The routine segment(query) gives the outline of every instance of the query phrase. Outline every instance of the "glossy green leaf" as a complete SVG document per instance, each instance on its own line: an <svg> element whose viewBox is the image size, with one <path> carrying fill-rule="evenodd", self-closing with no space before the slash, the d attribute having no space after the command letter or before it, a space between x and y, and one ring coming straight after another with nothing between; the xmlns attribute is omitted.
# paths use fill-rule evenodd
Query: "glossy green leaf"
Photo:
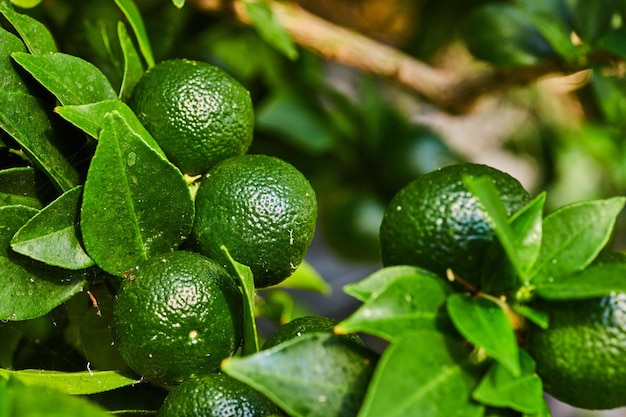
<svg viewBox="0 0 626 417"><path fill-rule="evenodd" d="M103 392L139 383L141 381L135 376L128 376L115 370L101 371L63 372L58 371L30 369L14 371L5 369L0 369L0 377L15 379L28 386L40 386L50 388L60 392L72 395L83 395Z"/></svg>
<svg viewBox="0 0 626 417"><path fill-rule="evenodd" d="M16 36L0 27L0 91L12 92L28 94L29 93L28 89L21 76L17 73L13 63L10 57L13 52L26 52L26 48L23 42Z"/></svg>
<svg viewBox="0 0 626 417"><path fill-rule="evenodd" d="M56 44L51 34L48 30L45 25L34 18L17 12L11 8L0 4L0 12L14 28L19 35L29 51L33 54L45 54L57 51Z"/></svg>
<svg viewBox="0 0 626 417"><path fill-rule="evenodd" d="M228 374L250 385L267 396L293 417L347 417L356 416L371 377L376 366L378 355L366 348L343 337L326 333L310 333L280 344L252 355L240 358L236 357L225 360L221 368Z"/></svg>
<svg viewBox="0 0 626 417"><path fill-rule="evenodd" d="M10 248L10 242L14 234L38 211L32 208L23 206L6 206L0 208L0 277L0 297L3 301L0 305L0 320L23 320L42 316L74 295L81 291L86 281L83 274L58 268L47 266L22 255L13 252Z"/></svg>
<svg viewBox="0 0 626 417"><path fill-rule="evenodd" d="M0 206L15 205L22 205L31 207L36 209L40 209L56 195L56 191L43 174L31 167L16 167L3 170L0 170Z"/></svg>
<svg viewBox="0 0 626 417"><path fill-rule="evenodd" d="M435 331L423 330L410 334L387 348L379 362L358 417L478 417L483 415L484 406L471 399L471 393L479 379L483 366L475 364L463 342Z"/></svg>
<svg viewBox="0 0 626 417"><path fill-rule="evenodd" d="M155 66L155 61L153 55L151 45L139 10L132 0L115 0L116 3L126 17L133 30L143 57L149 67Z"/></svg>
<svg viewBox="0 0 626 417"><path fill-rule="evenodd" d="M55 108L55 112L68 121L92 137L97 140L104 125L105 115L114 111L120 113L123 118L133 132L137 136L156 152L165 158L165 155L160 147L138 119L134 112L123 102L119 100L107 100L99 102L83 105L78 105L60 106Z"/></svg>
<svg viewBox="0 0 626 417"><path fill-rule="evenodd" d="M83 249L78 236L79 211L83 186L78 186L66 192L35 215L16 233L11 241L11 248L15 251L29 257L47 264L71 270L83 269L92 266L93 262Z"/></svg>
<svg viewBox="0 0 626 417"><path fill-rule="evenodd" d="M448 297L447 306L449 315L457 329L470 343L484 350L487 354L495 359L508 369L514 375L520 375L520 369L519 356L515 332L503 308L489 299L475 297L458 293Z"/></svg>
<svg viewBox="0 0 626 417"><path fill-rule="evenodd" d="M105 417L110 416L107 412L85 398L81 398L69 395L47 387L26 385L14 378L7 380L0 377L0 416L5 417L23 416L34 417Z"/></svg>
<svg viewBox="0 0 626 417"><path fill-rule="evenodd" d="M67 105L87 104L105 100L116 99L117 95L106 76L94 65L78 57L62 53L53 53L42 55L36 55L20 52L12 53L12 58L57 98L60 103Z"/></svg>
<svg viewBox="0 0 626 417"><path fill-rule="evenodd" d="M548 328L549 322L549 318L547 313L532 308L525 305L513 304L511 307L516 313L529 320L544 330Z"/></svg>
<svg viewBox="0 0 626 417"><path fill-rule="evenodd" d="M300 264L294 273L286 279L280 283L269 288L276 289L282 288L287 289L294 289L328 295L332 292L332 288L316 270L312 265L304 260Z"/></svg>
<svg viewBox="0 0 626 417"><path fill-rule="evenodd" d="M511 235L501 237L507 239L509 250L512 250L512 255L507 254L499 240L489 248L483 270L481 291L492 294L504 294L517 287L521 284L528 285L530 280L530 275L540 253L542 234L543 208L545 201L546 194L542 193L512 216L508 221Z"/></svg>
<svg viewBox="0 0 626 417"><path fill-rule="evenodd" d="M53 181L60 190L67 191L80 183L80 176L76 168L72 165L69 147L65 137L58 136L49 116L42 108L42 102L30 95L15 93L7 93L0 91L0 128L18 142L27 155Z"/></svg>
<svg viewBox="0 0 626 417"><path fill-rule="evenodd" d="M179 9L183 7L185 3L185 0L172 0L174 5Z"/></svg>
<svg viewBox="0 0 626 417"><path fill-rule="evenodd" d="M133 42L128 33L125 24L119 21L118 26L118 36L120 40L121 47L124 58L124 70L121 88L119 96L122 101L127 101L135 85L143 74L144 70L142 62Z"/></svg>
<svg viewBox="0 0 626 417"><path fill-rule="evenodd" d="M357 332L363 332L375 335L389 341L397 340L409 333L424 329L444 331L451 328L445 307L447 297L451 291L450 286L440 278L427 275L409 274L399 276L378 291L359 308L347 318L338 324L335 330L336 333L347 334Z"/></svg>
<svg viewBox="0 0 626 417"><path fill-rule="evenodd" d="M609 199L580 202L569 204L560 208L546 217L543 222L543 239L539 257L535 266L532 280L537 285L547 282L583 269L592 262L608 241L613 230L617 215L622 211L626 198L622 197L614 197Z"/></svg>
<svg viewBox="0 0 626 417"><path fill-rule="evenodd" d="M245 1L244 4L252 22L253 27L257 30L260 36L269 44L288 58L295 61L298 57L298 51L290 35L284 27L276 18L269 4L262 1Z"/></svg>
<svg viewBox="0 0 626 417"><path fill-rule="evenodd" d="M526 352L520 349L519 356L521 367L521 375L515 376L507 369L496 361L492 364L479 384L473 392L474 399L490 406L511 408L520 412L533 415L540 412L544 405L542 381L535 372L535 362Z"/></svg>
<svg viewBox="0 0 626 417"><path fill-rule="evenodd" d="M136 266L153 254L171 251L179 247L190 231L194 214L194 208L189 189L180 171L151 148L132 130L128 123L119 112L114 111L104 116L104 124L95 154L91 162L84 188L81 218L81 230L86 251L99 267L112 274L120 276L127 270Z"/></svg>
<svg viewBox="0 0 626 417"><path fill-rule="evenodd" d="M259 344L256 324L255 311L255 295L254 278L251 269L247 266L240 263L234 260L225 246L221 246L221 250L225 253L227 258L233 267L235 271L242 289L244 300L244 324L243 322L244 334L242 352L245 355L253 354L259 351Z"/></svg>
<svg viewBox="0 0 626 417"><path fill-rule="evenodd" d="M538 296L544 299L558 301L601 297L616 292L626 292L626 264L616 263L607 263L609 264L593 265L583 270L568 275L560 276L551 281L547 281L537 284L535 291Z"/></svg>
<svg viewBox="0 0 626 417"><path fill-rule="evenodd" d="M386 267L379 269L360 281L348 284L343 288L344 292L359 300L364 302L374 294L382 290L391 282L400 277L415 275L421 275L439 279L442 279L435 274L419 267L404 265Z"/></svg>

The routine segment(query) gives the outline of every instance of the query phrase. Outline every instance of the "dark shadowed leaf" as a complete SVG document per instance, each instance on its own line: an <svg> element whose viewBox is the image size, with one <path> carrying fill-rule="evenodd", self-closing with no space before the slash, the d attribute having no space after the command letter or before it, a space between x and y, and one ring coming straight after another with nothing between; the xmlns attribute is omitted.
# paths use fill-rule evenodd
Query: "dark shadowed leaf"
<svg viewBox="0 0 626 417"><path fill-rule="evenodd" d="M247 383L267 396L293 417L352 417L356 416L377 362L378 355L366 348L341 336L325 333L309 333L246 357L235 357L225 360L221 368L228 374Z"/></svg>
<svg viewBox="0 0 626 417"><path fill-rule="evenodd" d="M15 321L38 317L47 313L77 293L81 291L86 281L82 273L51 267L14 252L10 249L10 242L14 234L38 211L32 208L24 206L6 206L0 208L0 274L1 278L0 283L0 320L10 320Z"/></svg>

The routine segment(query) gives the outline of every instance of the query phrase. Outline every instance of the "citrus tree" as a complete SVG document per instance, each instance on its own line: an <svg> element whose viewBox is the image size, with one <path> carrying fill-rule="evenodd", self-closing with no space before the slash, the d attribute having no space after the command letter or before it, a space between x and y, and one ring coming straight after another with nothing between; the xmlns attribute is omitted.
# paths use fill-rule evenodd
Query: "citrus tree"
<svg viewBox="0 0 626 417"><path fill-rule="evenodd" d="M626 260L620 250L626 176L623 130L625 91L623 81L626 4L622 1L381 1L337 2L101 0L88 1L0 0L0 410L2 415L317 416L551 416L545 393L577 408L608 409L626 406L626 308ZM304 257L317 229L325 243L341 257L376 264L376 271L342 288L359 306L343 318L323 317L294 301L292 289L327 293L329 286ZM519 168L520 178L484 164L490 151ZM450 128L462 120L472 122L460 135Z"/></svg>

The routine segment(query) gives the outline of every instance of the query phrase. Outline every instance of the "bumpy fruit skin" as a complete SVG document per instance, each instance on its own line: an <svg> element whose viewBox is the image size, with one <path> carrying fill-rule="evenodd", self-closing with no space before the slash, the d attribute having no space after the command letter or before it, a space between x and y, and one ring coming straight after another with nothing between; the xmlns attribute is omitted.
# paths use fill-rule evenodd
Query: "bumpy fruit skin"
<svg viewBox="0 0 626 417"><path fill-rule="evenodd" d="M317 215L317 204L315 192L305 177L293 166L279 158L257 154L250 154L227 159L214 167L204 176L196 196L196 217L192 232L193 237L200 253L217 260L224 265L230 265L221 246L225 246L236 261L251 268L256 287L265 287L279 283L292 274L302 261L314 235Z"/></svg>
<svg viewBox="0 0 626 417"><path fill-rule="evenodd" d="M264 395L245 384L225 374L215 373L196 378L189 379L169 393L158 412L157 417L253 417L284 416L282 410Z"/></svg>
<svg viewBox="0 0 626 417"><path fill-rule="evenodd" d="M205 172L218 162L229 157L244 154L250 146L253 137L254 117L251 99L248 91L236 80L219 68L204 62L179 59L162 62L149 69L142 77L134 88L128 103L142 123L151 134L173 164L186 174L195 175Z"/></svg>
<svg viewBox="0 0 626 417"><path fill-rule="evenodd" d="M177 384L190 377L216 371L219 367L221 360L232 355L239 348L242 338L243 302L241 293L224 268L214 261L196 253L177 251L148 259L124 281L118 292L114 305L112 330L115 344L122 357L131 369L149 381L164 384Z"/></svg>
<svg viewBox="0 0 626 417"><path fill-rule="evenodd" d="M487 215L475 196L468 191L463 181L464 176L477 177L485 176L491 179L498 190L508 216L512 215L530 201L530 196L520 183L508 174L484 165L468 163L448 166L419 177L400 190L393 198L386 208L380 231L381 254L383 265L414 265L434 272L445 277L446 269L451 268L457 275L476 286L480 286L480 276L487 250L494 239L494 233L487 219Z"/></svg>

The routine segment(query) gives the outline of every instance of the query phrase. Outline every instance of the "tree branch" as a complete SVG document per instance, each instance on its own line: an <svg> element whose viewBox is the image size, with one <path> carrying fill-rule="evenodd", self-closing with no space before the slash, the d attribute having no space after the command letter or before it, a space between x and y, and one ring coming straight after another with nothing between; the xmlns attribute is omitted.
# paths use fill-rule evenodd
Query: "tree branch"
<svg viewBox="0 0 626 417"><path fill-rule="evenodd" d="M504 69L492 69L470 74L458 74L432 67L395 48L383 44L365 36L327 21L305 10L295 3L271 1L268 3L274 15L290 34L294 42L307 49L314 51L326 59L338 62L369 73L394 81L420 95L423 99L442 109L452 113L466 113L480 97L487 94L529 84L543 76L552 73L562 72L561 68L553 62L531 67ZM212 12L229 10L240 22L250 25L251 21L243 0L231 2L226 0L193 0L193 4L199 9Z"/></svg>

